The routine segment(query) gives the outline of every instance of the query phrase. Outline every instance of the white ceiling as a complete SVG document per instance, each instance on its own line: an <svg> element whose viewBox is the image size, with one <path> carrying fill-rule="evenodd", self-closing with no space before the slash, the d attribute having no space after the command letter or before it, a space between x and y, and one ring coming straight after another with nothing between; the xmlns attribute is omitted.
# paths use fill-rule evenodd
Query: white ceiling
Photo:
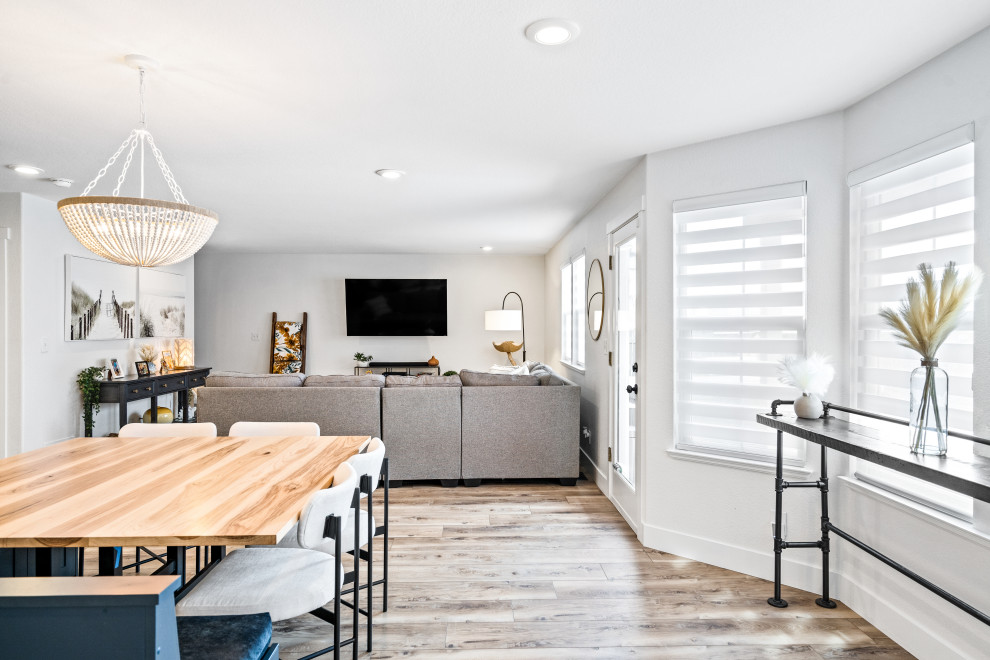
<svg viewBox="0 0 990 660"><path fill-rule="evenodd" d="M824 113L849 105L990 24L990 3L985 0L464 0L173 0L153 3L122 0L0 0L0 164L26 162L77 182L68 190L0 168L0 191L23 191L55 200L80 193L137 122L137 74L121 62L126 53L141 53L162 61L148 81L149 126L190 202L219 212L221 223L206 249L290 252L405 252L470 253L491 244L497 253L542 254L646 153ZM538 46L522 36L527 24L545 17L567 17L582 26L578 40L557 48ZM372 174L377 168L405 169L409 176L391 183ZM148 170L151 194L169 199L156 171ZM93 191L109 195L111 181Z"/></svg>

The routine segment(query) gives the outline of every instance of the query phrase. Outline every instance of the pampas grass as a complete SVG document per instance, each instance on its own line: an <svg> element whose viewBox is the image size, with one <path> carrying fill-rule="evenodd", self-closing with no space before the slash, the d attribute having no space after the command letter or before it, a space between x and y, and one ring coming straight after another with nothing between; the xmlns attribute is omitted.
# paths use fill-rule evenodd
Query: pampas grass
<svg viewBox="0 0 990 660"><path fill-rule="evenodd" d="M779 379L781 383L798 388L804 394L823 396L834 377L835 369L830 363L830 357L817 353L812 353L809 357L805 358L798 356L788 356L781 361L779 369Z"/></svg>
<svg viewBox="0 0 990 660"><path fill-rule="evenodd" d="M878 313L893 330L899 344L915 351L925 360L934 360L938 350L959 324L969 307L982 281L982 273L974 267L973 272L965 278L960 278L955 262L946 263L941 282L937 282L931 265L926 263L919 265L919 280L910 279L907 284L907 297L896 311L885 306Z"/></svg>

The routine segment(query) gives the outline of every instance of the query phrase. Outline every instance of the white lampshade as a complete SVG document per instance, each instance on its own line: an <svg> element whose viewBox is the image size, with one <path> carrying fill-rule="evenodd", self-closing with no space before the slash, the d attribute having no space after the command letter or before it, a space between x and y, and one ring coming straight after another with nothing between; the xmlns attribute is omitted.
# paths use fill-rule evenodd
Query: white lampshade
<svg viewBox="0 0 990 660"><path fill-rule="evenodd" d="M518 331L522 329L522 314L520 310L491 310L485 312L485 329L491 331Z"/></svg>

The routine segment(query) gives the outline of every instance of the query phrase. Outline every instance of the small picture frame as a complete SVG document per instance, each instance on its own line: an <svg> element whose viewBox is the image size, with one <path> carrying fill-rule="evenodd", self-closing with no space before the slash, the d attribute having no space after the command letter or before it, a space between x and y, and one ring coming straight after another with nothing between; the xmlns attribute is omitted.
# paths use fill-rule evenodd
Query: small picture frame
<svg viewBox="0 0 990 660"><path fill-rule="evenodd" d="M122 379L125 375L119 363L118 358L112 357L107 360L108 374L108 380Z"/></svg>
<svg viewBox="0 0 990 660"><path fill-rule="evenodd" d="M161 358L162 364L164 369L170 371L174 369L174 362L171 351L163 351L161 354Z"/></svg>
<svg viewBox="0 0 990 660"><path fill-rule="evenodd" d="M151 372L150 373L149 363L146 361L136 361L135 364L138 376L141 377L145 377L150 376Z"/></svg>

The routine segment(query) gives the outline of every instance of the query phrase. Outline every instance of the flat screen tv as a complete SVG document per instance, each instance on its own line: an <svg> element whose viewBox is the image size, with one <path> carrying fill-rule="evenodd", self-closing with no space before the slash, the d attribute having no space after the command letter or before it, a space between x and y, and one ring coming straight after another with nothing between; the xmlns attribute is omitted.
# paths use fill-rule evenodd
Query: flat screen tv
<svg viewBox="0 0 990 660"><path fill-rule="evenodd" d="M447 336L447 279L345 279L346 322L347 336Z"/></svg>

